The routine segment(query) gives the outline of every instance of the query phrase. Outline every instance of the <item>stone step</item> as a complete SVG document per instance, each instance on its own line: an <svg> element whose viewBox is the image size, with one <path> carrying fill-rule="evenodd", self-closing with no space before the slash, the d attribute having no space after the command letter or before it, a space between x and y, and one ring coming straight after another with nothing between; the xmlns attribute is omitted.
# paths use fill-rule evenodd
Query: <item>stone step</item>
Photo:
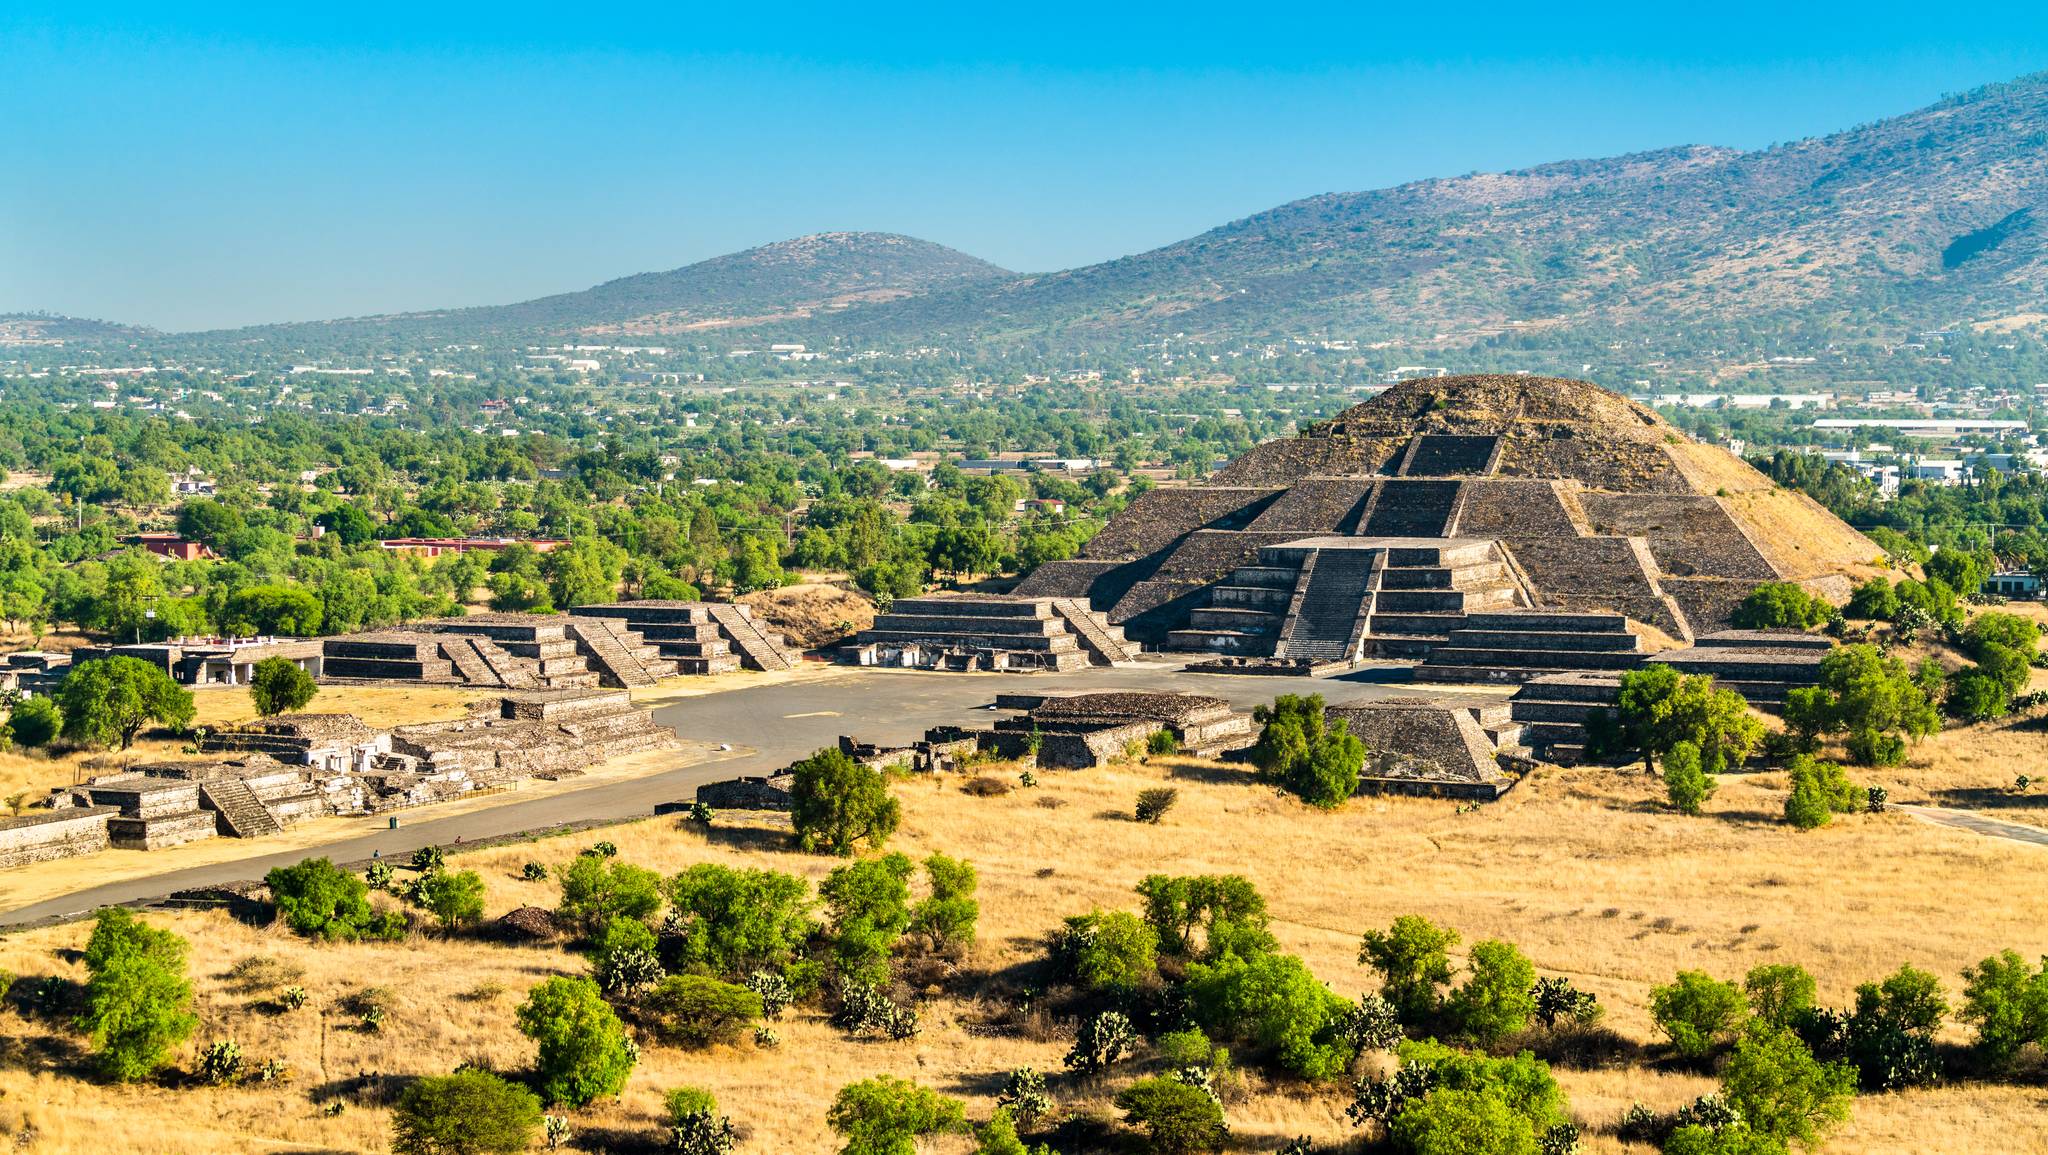
<svg viewBox="0 0 2048 1155"><path fill-rule="evenodd" d="M1457 589L1427 590L1396 590L1382 589L1376 595L1374 605L1376 613L1409 614L1462 613L1466 610L1466 594Z"/></svg>
<svg viewBox="0 0 2048 1155"><path fill-rule="evenodd" d="M1494 667L1522 670L1628 670L1642 665L1643 655L1633 652L1555 650L1501 647L1467 647L1454 645L1436 647L1429 659L1430 664L1442 666Z"/></svg>
<svg viewBox="0 0 2048 1155"><path fill-rule="evenodd" d="M1462 613L1389 613L1375 609L1369 620L1368 634L1425 637L1442 640L1463 624L1465 617Z"/></svg>
<svg viewBox="0 0 2048 1155"><path fill-rule="evenodd" d="M202 782L199 791L202 804L216 813L218 824L234 837L257 837L280 833L283 826L243 780L232 778L219 778Z"/></svg>
<svg viewBox="0 0 2048 1155"><path fill-rule="evenodd" d="M1512 612L1492 612L1471 615L1470 627L1475 629L1516 630L1540 632L1568 632L1609 633L1626 631L1627 618L1620 614L1555 612L1524 610Z"/></svg>
<svg viewBox="0 0 2048 1155"><path fill-rule="evenodd" d="M1167 648L1178 651L1202 651L1235 655L1258 656L1271 656L1276 637L1270 633L1250 633L1226 630L1176 629L1167 633Z"/></svg>
<svg viewBox="0 0 2048 1155"><path fill-rule="evenodd" d="M1200 630L1220 630L1253 633L1275 633L1282 622L1282 615L1271 611L1219 606L1193 608L1189 614L1189 628Z"/></svg>
<svg viewBox="0 0 2048 1155"><path fill-rule="evenodd" d="M1291 600L1292 588L1225 585L1210 588L1209 599L1211 606L1262 609L1284 613Z"/></svg>
<svg viewBox="0 0 2048 1155"><path fill-rule="evenodd" d="M1577 651L1615 651L1638 652L1641 644L1635 635L1627 633L1588 633L1542 632L1480 628L1471 627L1472 616L1468 615L1464 626L1451 632L1449 640L1453 647L1478 649Z"/></svg>

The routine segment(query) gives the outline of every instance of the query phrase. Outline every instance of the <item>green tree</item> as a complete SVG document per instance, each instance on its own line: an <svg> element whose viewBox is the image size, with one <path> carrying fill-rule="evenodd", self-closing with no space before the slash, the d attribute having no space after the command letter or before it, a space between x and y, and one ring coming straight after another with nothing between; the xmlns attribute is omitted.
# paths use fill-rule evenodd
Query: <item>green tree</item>
<svg viewBox="0 0 2048 1155"><path fill-rule="evenodd" d="M332 941L350 941L363 938L393 940L404 937L405 929L403 917L394 912L379 914L369 905L366 881L352 873L340 869L324 858L308 858L292 866L273 868L264 879L280 916L292 930Z"/></svg>
<svg viewBox="0 0 2048 1155"><path fill-rule="evenodd" d="M475 871L434 871L420 880L418 888L418 902L434 916L444 929L452 930L477 923L483 916L485 887L481 876Z"/></svg>
<svg viewBox="0 0 2048 1155"><path fill-rule="evenodd" d="M1063 971L1088 990L1126 992L1134 990L1157 973L1156 952L1158 937L1153 928L1135 915L1124 911L1096 911L1067 918L1055 949Z"/></svg>
<svg viewBox="0 0 2048 1155"><path fill-rule="evenodd" d="M1249 959L1229 953L1213 962L1189 965L1185 987L1196 1021L1214 1033L1244 1041L1271 1054L1281 1067L1300 1077L1313 1080L1333 1078L1344 1073L1355 1053L1337 1029L1350 1005L1323 986L1297 957L1269 952Z"/></svg>
<svg viewBox="0 0 2048 1155"><path fill-rule="evenodd" d="M1239 875L1172 876L1155 874L1142 879L1136 889L1145 901L1145 919L1157 932L1160 949L1170 955L1210 957L1229 951L1248 955L1274 949L1265 901L1250 881Z"/></svg>
<svg viewBox="0 0 2048 1155"><path fill-rule="evenodd" d="M1679 971L1673 984L1652 988L1651 1007L1653 1020L1669 1039L1678 1055L1693 1059L1705 1058L1720 1043L1731 1036L1741 1024L1746 1010L1744 991L1733 983L1716 980L1700 970Z"/></svg>
<svg viewBox="0 0 2048 1155"><path fill-rule="evenodd" d="M1149 1138L1149 1150L1160 1155L1190 1155L1221 1151L1228 1134L1221 1106L1213 1094L1197 1086L1172 1078L1144 1078L1121 1091L1114 1099L1115 1106L1125 1112L1126 1123L1145 1128Z"/></svg>
<svg viewBox="0 0 2048 1155"><path fill-rule="evenodd" d="M1787 1155L1787 1147L1779 1140L1754 1132L1743 1126L1729 1126L1713 1128L1697 1124L1688 1124L1673 1131L1662 1146L1662 1155Z"/></svg>
<svg viewBox="0 0 2048 1155"><path fill-rule="evenodd" d="M151 722L178 730L190 724L196 712L191 692L173 681L161 668L134 657L120 655L77 663L57 688L55 697L63 718L63 737L83 746L128 748L143 726Z"/></svg>
<svg viewBox="0 0 2048 1155"><path fill-rule="evenodd" d="M260 716L268 717L302 709L309 704L317 693L317 686L311 674L289 659L281 657L271 657L258 662L253 672L250 687L251 698Z"/></svg>
<svg viewBox="0 0 2048 1155"><path fill-rule="evenodd" d="M1448 998L1446 1008L1452 1021L1479 1043L1486 1046L1526 1029L1536 1006L1533 993L1537 977L1532 963L1512 944L1494 939L1474 943L1467 958L1471 974Z"/></svg>
<svg viewBox="0 0 2048 1155"><path fill-rule="evenodd" d="M101 1070L110 1078L126 1082L145 1078L167 1063L171 1050L191 1034L199 1022L191 1012L192 990L185 976L186 942L171 932L150 926L124 907L105 907L99 912L83 958L89 973L78 1027L89 1034Z"/></svg>
<svg viewBox="0 0 2048 1155"><path fill-rule="evenodd" d="M964 1104L906 1080L885 1074L842 1087L827 1113L828 1124L845 1139L839 1155L914 1155L919 1138L965 1130Z"/></svg>
<svg viewBox="0 0 2048 1155"><path fill-rule="evenodd" d="M1794 758L1788 769L1790 788L1784 808L1786 820L1798 829L1808 830L1826 825L1835 813L1852 813L1868 808L1868 791L1852 784L1838 764L1816 760L1809 755L1801 755Z"/></svg>
<svg viewBox="0 0 2048 1155"><path fill-rule="evenodd" d="M900 805L889 793L887 781L879 770L859 764L837 748L827 748L792 766L792 823L799 845L807 851L823 851L847 857L864 843L877 848L885 844L900 821Z"/></svg>
<svg viewBox="0 0 2048 1155"><path fill-rule="evenodd" d="M1959 1018L1975 1026L1977 1051L1991 1067L2008 1068L2021 1049L2030 1044L2048 1046L2048 957L2044 957L2039 970L2032 969L2016 951L2006 950L1964 970L1965 995Z"/></svg>
<svg viewBox="0 0 2048 1155"><path fill-rule="evenodd" d="M1536 1132L1530 1121L1500 1099L1485 1093L1445 1088L1437 1090L1405 1106L1389 1123L1389 1133L1399 1149L1417 1155L1538 1155Z"/></svg>
<svg viewBox="0 0 2048 1155"><path fill-rule="evenodd" d="M910 859L899 853L842 865L830 872L819 888L830 918L834 960L841 974L855 981L880 984L888 979L890 953L910 923L908 881L914 869Z"/></svg>
<svg viewBox="0 0 2048 1155"><path fill-rule="evenodd" d="M519 1030L538 1044L537 1075L544 1100L581 1107L602 1096L617 1095L635 1063L635 1050L621 1022L604 1000L596 984L588 979L556 976L535 986L515 1013Z"/></svg>
<svg viewBox="0 0 2048 1155"><path fill-rule="evenodd" d="M658 873L594 854L581 854L557 870L562 896L556 913L585 937L594 937L605 924L616 918L646 920L660 909L662 881Z"/></svg>
<svg viewBox="0 0 2048 1155"><path fill-rule="evenodd" d="M1617 701L1617 739L1641 754L1646 771L1656 773L1655 758L1683 742L1698 748L1703 770L1710 775L1742 762L1762 743L1763 727L1749 714L1746 701L1737 692L1716 688L1710 676L1682 674L1670 664L1658 663L1623 674Z"/></svg>
<svg viewBox="0 0 2048 1155"><path fill-rule="evenodd" d="M1702 813L1703 805L1717 789L1715 776L1707 772L1700 749L1690 741L1680 741L1665 753L1663 771L1668 798L1673 808L1682 814L1695 817Z"/></svg>
<svg viewBox="0 0 2048 1155"><path fill-rule="evenodd" d="M400 1095L393 1112L393 1151L403 1155L510 1155L528 1150L541 1124L541 1103L529 1090L485 1070L466 1068L445 1076L428 1076L412 1082Z"/></svg>
<svg viewBox="0 0 2048 1155"><path fill-rule="evenodd" d="M1254 718L1263 728L1250 756L1262 778L1322 809L1336 809L1356 792L1366 752L1364 744L1348 733L1348 724L1341 719L1331 725L1327 720L1324 700L1321 695L1280 695L1270 707L1255 707Z"/></svg>
<svg viewBox="0 0 2048 1155"><path fill-rule="evenodd" d="M734 1043L763 1017L763 1000L754 990L698 975L673 975L662 979L644 999L642 1009L656 1037L670 1045L699 1046Z"/></svg>
<svg viewBox="0 0 2048 1155"><path fill-rule="evenodd" d="M281 585L258 585L238 589L228 597L221 619L223 628L231 633L243 635L273 635L308 637L319 633L322 616L322 603L313 592L302 587Z"/></svg>
<svg viewBox="0 0 2048 1155"><path fill-rule="evenodd" d="M815 927L808 884L800 877L762 869L738 869L703 862L687 868L666 885L672 916L665 930L670 954L679 969L701 968L719 976L740 977L759 969L778 969L793 959Z"/></svg>
<svg viewBox="0 0 2048 1155"><path fill-rule="evenodd" d="M1406 915L1397 917L1386 932L1370 931L1365 933L1358 962L1372 967L1382 975L1382 994L1406 1023L1414 1025L1437 1013L1440 988L1451 980L1448 950L1458 942L1458 932L1438 927L1422 916Z"/></svg>
<svg viewBox="0 0 2048 1155"><path fill-rule="evenodd" d="M1784 714L1788 728L1810 740L1829 734L1847 732L1850 756L1863 764L1888 765L1904 760L1904 738L1919 738L1938 731L1939 719L1926 687L1909 672L1901 659L1880 655L1872 645L1850 645L1833 650L1820 662L1818 685L1790 690Z"/></svg>
<svg viewBox="0 0 2048 1155"><path fill-rule="evenodd" d="M971 863L934 852L923 862L930 893L910 910L908 932L922 939L929 950L935 953L957 953L974 943L980 907L974 896L978 883L977 873Z"/></svg>
<svg viewBox="0 0 2048 1155"><path fill-rule="evenodd" d="M1832 608L1827 602L1809 593L1798 584L1787 582L1763 582L1750 591L1731 616L1731 623L1740 629L1808 629L1828 621Z"/></svg>
<svg viewBox="0 0 2048 1155"><path fill-rule="evenodd" d="M1784 1142L1812 1146L1831 1128L1846 1119L1856 1083L1856 1072L1846 1064L1822 1064L1792 1032L1758 1026L1744 1033L1722 1070L1723 1098L1753 1132Z"/></svg>
<svg viewBox="0 0 2048 1155"><path fill-rule="evenodd" d="M1744 980L1744 990L1750 1010L1757 1020L1773 1028L1790 1028L1816 1006L1817 983L1812 975L1796 964L1764 964L1751 969Z"/></svg>
<svg viewBox="0 0 2048 1155"><path fill-rule="evenodd" d="M26 748L41 748L55 738L62 728L63 719L56 705L46 696L24 699L11 711L7 725L9 733L16 744Z"/></svg>

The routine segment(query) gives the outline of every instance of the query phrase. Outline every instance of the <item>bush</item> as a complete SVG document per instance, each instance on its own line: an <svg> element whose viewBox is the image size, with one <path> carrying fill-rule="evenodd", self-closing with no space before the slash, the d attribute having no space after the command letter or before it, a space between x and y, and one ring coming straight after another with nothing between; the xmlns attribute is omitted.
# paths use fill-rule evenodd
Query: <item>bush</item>
<svg viewBox="0 0 2048 1155"><path fill-rule="evenodd" d="M1369 931L1365 934L1358 962L1379 971L1383 980L1381 994L1393 1005L1405 1024L1415 1025L1434 1015L1438 1008L1438 989L1450 981L1451 973L1447 951L1459 941L1456 931L1440 928L1421 916L1410 915L1398 917L1386 932Z"/></svg>
<svg viewBox="0 0 2048 1155"><path fill-rule="evenodd" d="M913 1155L919 1138L965 1130L964 1103L894 1076L882 1075L842 1087L828 1111L827 1123L846 1140L839 1155Z"/></svg>
<svg viewBox="0 0 2048 1155"><path fill-rule="evenodd" d="M547 869L541 863L529 861L523 865L520 876L522 880L532 882L546 881L549 876Z"/></svg>
<svg viewBox="0 0 2048 1155"><path fill-rule="evenodd" d="M664 971L656 952L657 941L653 932L645 924L633 919L617 919L605 925L593 942L592 977L608 997L629 1000L635 999L664 978Z"/></svg>
<svg viewBox="0 0 2048 1155"><path fill-rule="evenodd" d="M2011 705L2011 691L2001 679L1992 673L1975 667L1959 671L1948 679L1943 705L1950 715L1964 722L1982 722L2002 717L2009 713Z"/></svg>
<svg viewBox="0 0 2048 1155"><path fill-rule="evenodd" d="M1846 1119L1857 1076L1846 1064L1821 1064L1793 1034L1759 1026L1744 1034L1722 1070L1724 1098L1751 1131L1778 1141L1812 1147L1831 1126Z"/></svg>
<svg viewBox="0 0 2048 1155"><path fill-rule="evenodd" d="M37 748L47 745L61 731L63 719L56 706L49 698L40 696L22 700L11 713L7 724L13 741L24 748Z"/></svg>
<svg viewBox="0 0 2048 1155"><path fill-rule="evenodd" d="M671 913L663 928L663 951L677 970L701 968L717 975L732 977L783 966L793 958L816 927L808 884L804 879L777 871L733 868L708 863L691 866L666 884Z"/></svg>
<svg viewBox="0 0 2048 1155"><path fill-rule="evenodd" d="M1602 1009L1596 997L1589 992L1579 990L1567 979L1560 977L1546 977L1538 980L1532 989L1533 1013L1546 1029L1554 1029L1561 1023L1589 1025L1598 1021L1602 1014Z"/></svg>
<svg viewBox="0 0 2048 1155"><path fill-rule="evenodd" d="M1149 1078L1130 1085L1115 1097L1114 1105L1125 1112L1126 1123L1147 1129L1150 1150L1165 1155L1186 1155L1220 1151L1228 1133L1221 1108L1215 1097L1199 1088L1170 1078Z"/></svg>
<svg viewBox="0 0 2048 1155"><path fill-rule="evenodd" d="M1268 918L1265 902L1254 886L1241 875L1172 876L1156 874L1143 878L1136 888L1145 901L1145 919L1156 930L1159 948L1170 955L1212 957L1228 950L1247 955L1272 950L1275 945L1267 930ZM1196 932L1201 931L1201 943L1197 945Z"/></svg>
<svg viewBox="0 0 2048 1155"><path fill-rule="evenodd" d="M2029 1044L2048 1046L2048 958L2042 961L2041 970L2032 970L2018 953L2008 949L1964 970L1965 996L1959 1018L1976 1026L1975 1046L1981 1058L1993 1068L2008 1068L2021 1049Z"/></svg>
<svg viewBox="0 0 2048 1155"><path fill-rule="evenodd" d="M976 871L969 862L934 853L925 860L924 867L930 894L911 909L908 932L924 940L926 948L934 953L957 954L974 943L980 907L974 896L978 883Z"/></svg>
<svg viewBox="0 0 2048 1155"><path fill-rule="evenodd" d="M484 907L484 882L475 871L443 872L433 873L421 881L417 891L419 904L431 913L444 929L451 930L476 923L482 918Z"/></svg>
<svg viewBox="0 0 2048 1155"><path fill-rule="evenodd" d="M1731 623L1739 629L1806 629L1823 624L1830 616L1832 608L1826 601L1812 595L1799 585L1787 582L1765 582L1754 588L1731 615Z"/></svg>
<svg viewBox="0 0 2048 1155"><path fill-rule="evenodd" d="M1889 621L1897 615L1901 602L1890 581L1879 575L1855 588L1845 610L1846 616L1859 619Z"/></svg>
<svg viewBox="0 0 2048 1155"><path fill-rule="evenodd" d="M318 690L312 675L288 658L272 657L258 662L254 669L250 686L251 699L259 715L267 717L302 709L312 701Z"/></svg>
<svg viewBox="0 0 2048 1155"><path fill-rule="evenodd" d="M1826 825L1836 813L1856 813L1868 809L1869 793L1849 781L1840 765L1816 760L1806 754L1793 759L1788 769L1792 787L1784 807L1786 820L1800 830L1810 830Z"/></svg>
<svg viewBox="0 0 2048 1155"><path fill-rule="evenodd" d="M1142 789L1138 794L1134 808L1135 821L1152 824L1158 823L1169 810L1177 803L1178 793L1176 789L1164 787Z"/></svg>
<svg viewBox="0 0 2048 1155"><path fill-rule="evenodd" d="M836 867L818 887L830 917L834 963L842 976L860 982L881 983L889 978L889 956L910 922L908 881L913 869L911 861L899 853Z"/></svg>
<svg viewBox="0 0 2048 1155"><path fill-rule="evenodd" d="M737 1147L737 1135L729 1118L718 1114L715 1098L710 1092L691 1087L678 1087L667 1093L664 1102L670 1141L667 1149L681 1155L728 1155Z"/></svg>
<svg viewBox="0 0 2048 1155"><path fill-rule="evenodd" d="M1254 720L1262 726L1261 734L1250 755L1262 779L1322 809L1335 809L1356 793L1366 753L1364 743L1348 733L1348 724L1341 719L1332 726L1327 719L1324 699L1319 695L1280 695L1271 706L1254 709Z"/></svg>
<svg viewBox="0 0 2048 1155"><path fill-rule="evenodd" d="M519 1030L538 1044L537 1070L540 1090L546 1100L581 1107L599 1097L618 1093L635 1062L635 1052L623 1026L592 980L557 976L535 986L515 1014Z"/></svg>
<svg viewBox="0 0 2048 1155"><path fill-rule="evenodd" d="M1859 1085L1870 1091L1889 1091L1930 1082L1940 1075L1940 1063L1934 1040L1950 1009L1936 976L1909 966L1904 966L1881 982L1865 983L1858 986L1855 1007L1842 1023L1834 1048L1855 1070Z"/></svg>
<svg viewBox="0 0 2048 1155"><path fill-rule="evenodd" d="M1450 995L1446 1008L1453 1022L1475 1041L1485 1046L1526 1029L1535 1009L1533 993L1537 975L1527 958L1513 944L1491 940L1473 944L1468 961L1471 973L1466 982Z"/></svg>
<svg viewBox="0 0 2048 1155"><path fill-rule="evenodd" d="M762 996L749 989L702 976L684 975L663 978L645 999L643 1009L653 1034L662 1042L682 1046L703 1046L734 1043L763 1017Z"/></svg>
<svg viewBox="0 0 2048 1155"><path fill-rule="evenodd" d="M1149 735L1146 745L1146 754L1157 756L1172 756L1178 754L1180 747L1177 739L1170 729L1160 728Z"/></svg>
<svg viewBox="0 0 2048 1155"><path fill-rule="evenodd" d="M359 939L396 940L405 937L404 918L395 912L377 913L369 906L367 882L337 867L325 858L310 858L289 867L273 868L264 878L279 914L293 930L332 941L351 941Z"/></svg>
<svg viewBox="0 0 2048 1155"><path fill-rule="evenodd" d="M998 1106L992 1114L989 1122L976 1131L977 1144L974 1155L1032 1155L1018 1134L1014 1113L1010 1109Z"/></svg>
<svg viewBox="0 0 2048 1155"><path fill-rule="evenodd" d="M824 749L792 766L792 825L801 849L849 856L862 844L880 848L896 830L901 811L880 771L855 762L838 749Z"/></svg>
<svg viewBox="0 0 2048 1155"><path fill-rule="evenodd" d="M1654 1021L1670 1040L1676 1053L1691 1059L1704 1058L1730 1036L1741 1023L1747 1005L1742 990L1732 983L1717 980L1701 971L1680 971L1673 984L1654 988L1651 993L1651 1008Z"/></svg>
<svg viewBox="0 0 2048 1155"><path fill-rule="evenodd" d="M613 919L647 919L661 907L661 877L654 872L623 862L608 861L596 855L579 855L557 870L562 892L556 915L586 938L593 936Z"/></svg>
<svg viewBox="0 0 2048 1155"><path fill-rule="evenodd" d="M1157 933L1146 923L1130 912L1095 910L1088 914L1068 917L1054 945L1055 962L1062 973L1090 991L1131 992L1157 973L1156 959Z"/></svg>
<svg viewBox="0 0 2048 1155"><path fill-rule="evenodd" d="M1034 1126L1036 1122L1050 1114L1053 1104L1047 1091L1044 1077L1032 1067L1022 1067L1010 1072L996 1100L1000 1107L1010 1112L1027 1128Z"/></svg>
<svg viewBox="0 0 2048 1155"><path fill-rule="evenodd" d="M792 1000L793 996L791 984L783 975L767 970L756 970L749 975L741 984L761 997L762 1016L770 1021L779 1019Z"/></svg>
<svg viewBox="0 0 2048 1155"><path fill-rule="evenodd" d="M393 1112L393 1151L403 1155L474 1155L526 1152L541 1124L541 1103L531 1091L487 1071L467 1067L447 1076L429 1076L414 1081L401 1093Z"/></svg>
<svg viewBox="0 0 2048 1155"><path fill-rule="evenodd" d="M1790 1028L1816 1006L1817 983L1813 976L1800 966L1793 964L1758 965L1747 973L1743 986L1749 1008L1756 1019L1773 1028Z"/></svg>
<svg viewBox="0 0 2048 1155"><path fill-rule="evenodd" d="M1539 1139L1565 1123L1564 1098L1547 1066L1525 1052L1507 1060L1463 1053L1433 1042L1404 1044L1398 1052L1403 1064L1390 1079L1362 1081L1347 1113L1355 1122L1381 1121L1399 1149L1477 1155L1480 1151L1539 1152Z"/></svg>
<svg viewBox="0 0 2048 1155"><path fill-rule="evenodd" d="M1389 1134L1401 1149L1419 1155L1538 1155L1535 1130L1529 1122L1500 1099L1478 1092L1440 1089L1406 1107L1390 1121Z"/></svg>
<svg viewBox="0 0 2048 1155"><path fill-rule="evenodd" d="M1128 1017L1118 1011L1105 1011L1084 1021L1077 1032L1076 1041L1063 1060L1068 1067L1085 1074L1097 1074L1118 1062L1134 1048L1137 1042L1137 1035Z"/></svg>
<svg viewBox="0 0 2048 1155"><path fill-rule="evenodd" d="M90 976L84 990L85 1008L76 1023L88 1035L102 1073L123 1082L145 1078L167 1063L171 1051L197 1028L197 1018L189 1012L193 994L185 975L187 943L172 932L151 927L122 906L101 909L83 957Z"/></svg>
<svg viewBox="0 0 2048 1155"><path fill-rule="evenodd" d="M1189 966L1184 988L1193 1017L1213 1034L1253 1044L1272 1056L1279 1066L1300 1077L1317 1081L1343 1074L1355 1053L1337 1031L1349 1006L1320 983L1297 957L1264 953L1251 959L1228 953L1212 964L1198 963Z"/></svg>
<svg viewBox="0 0 2048 1155"><path fill-rule="evenodd" d="M988 775L978 775L964 783L961 788L962 792L975 797L1000 797L1012 792L1012 788L1007 781Z"/></svg>
<svg viewBox="0 0 2048 1155"><path fill-rule="evenodd" d="M1715 776L1706 771L1699 748L1691 742L1679 742L1665 754L1663 769L1668 798L1674 809L1688 816L1700 816L1704 804L1716 790Z"/></svg>
<svg viewBox="0 0 2048 1155"><path fill-rule="evenodd" d="M423 875L439 872L445 868L445 852L438 846L428 845L417 848L410 857L409 864L411 869Z"/></svg>
<svg viewBox="0 0 2048 1155"><path fill-rule="evenodd" d="M206 1047L201 1054L198 1074L205 1082L216 1086L232 1083L240 1077L243 1064L243 1055L238 1043L232 1040L217 1040Z"/></svg>

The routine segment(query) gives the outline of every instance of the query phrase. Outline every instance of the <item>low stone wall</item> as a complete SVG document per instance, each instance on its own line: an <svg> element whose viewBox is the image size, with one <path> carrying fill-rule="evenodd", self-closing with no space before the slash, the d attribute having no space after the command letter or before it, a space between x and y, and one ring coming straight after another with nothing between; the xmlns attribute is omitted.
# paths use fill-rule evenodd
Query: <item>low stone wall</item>
<svg viewBox="0 0 2048 1155"><path fill-rule="evenodd" d="M106 822L109 844L116 849L139 850L156 850L213 837L217 834L217 820L213 811L194 811L150 818L112 817Z"/></svg>
<svg viewBox="0 0 2048 1155"><path fill-rule="evenodd" d="M1048 769L1091 769L1124 756L1125 750L1134 743L1143 744L1161 724L1150 720L1094 729L1060 732L1046 731L1039 734L1038 766Z"/></svg>
<svg viewBox="0 0 2048 1155"><path fill-rule="evenodd" d="M789 811L792 807L791 787L793 783L793 775L783 772L769 777L743 777L701 785L695 791L695 800L715 809Z"/></svg>
<svg viewBox="0 0 2048 1155"><path fill-rule="evenodd" d="M31 812L20 817L0 819L0 869L72 857L104 850L110 845L108 823L119 811L110 805Z"/></svg>

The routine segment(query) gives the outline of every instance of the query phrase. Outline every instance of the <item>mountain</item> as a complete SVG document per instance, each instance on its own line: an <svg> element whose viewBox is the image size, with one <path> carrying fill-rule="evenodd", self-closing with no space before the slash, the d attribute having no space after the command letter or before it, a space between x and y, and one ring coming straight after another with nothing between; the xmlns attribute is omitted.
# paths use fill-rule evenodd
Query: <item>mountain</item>
<svg viewBox="0 0 2048 1155"><path fill-rule="evenodd" d="M153 331L97 320L76 318L50 313L0 313L0 346L55 345L71 341L91 341L133 339L149 336Z"/></svg>
<svg viewBox="0 0 2048 1155"><path fill-rule="evenodd" d="M337 321L259 327L246 333L273 333L301 340L317 339L322 331L365 337L382 333L436 339L471 339L490 334L533 333L646 336L786 324L952 286L996 282L1015 276L1002 268L941 245L901 235L869 232L830 232L770 244L667 271L628 276L587 289L510 305L344 319Z"/></svg>
<svg viewBox="0 0 2048 1155"><path fill-rule="evenodd" d="M1294 202L1160 249L1087 268L923 295L834 320L859 340L891 340L912 332L999 341L1029 337L1081 345L1177 332L1210 338L1313 335L1393 339L1497 331L1509 325L1615 331L1673 325L1735 325L1773 329L1878 327L1889 333L1966 321L2018 325L2048 321L2048 73L1954 97L1920 111L1835 134L1754 151L1691 147L1414 183L1380 191L1331 194Z"/></svg>

